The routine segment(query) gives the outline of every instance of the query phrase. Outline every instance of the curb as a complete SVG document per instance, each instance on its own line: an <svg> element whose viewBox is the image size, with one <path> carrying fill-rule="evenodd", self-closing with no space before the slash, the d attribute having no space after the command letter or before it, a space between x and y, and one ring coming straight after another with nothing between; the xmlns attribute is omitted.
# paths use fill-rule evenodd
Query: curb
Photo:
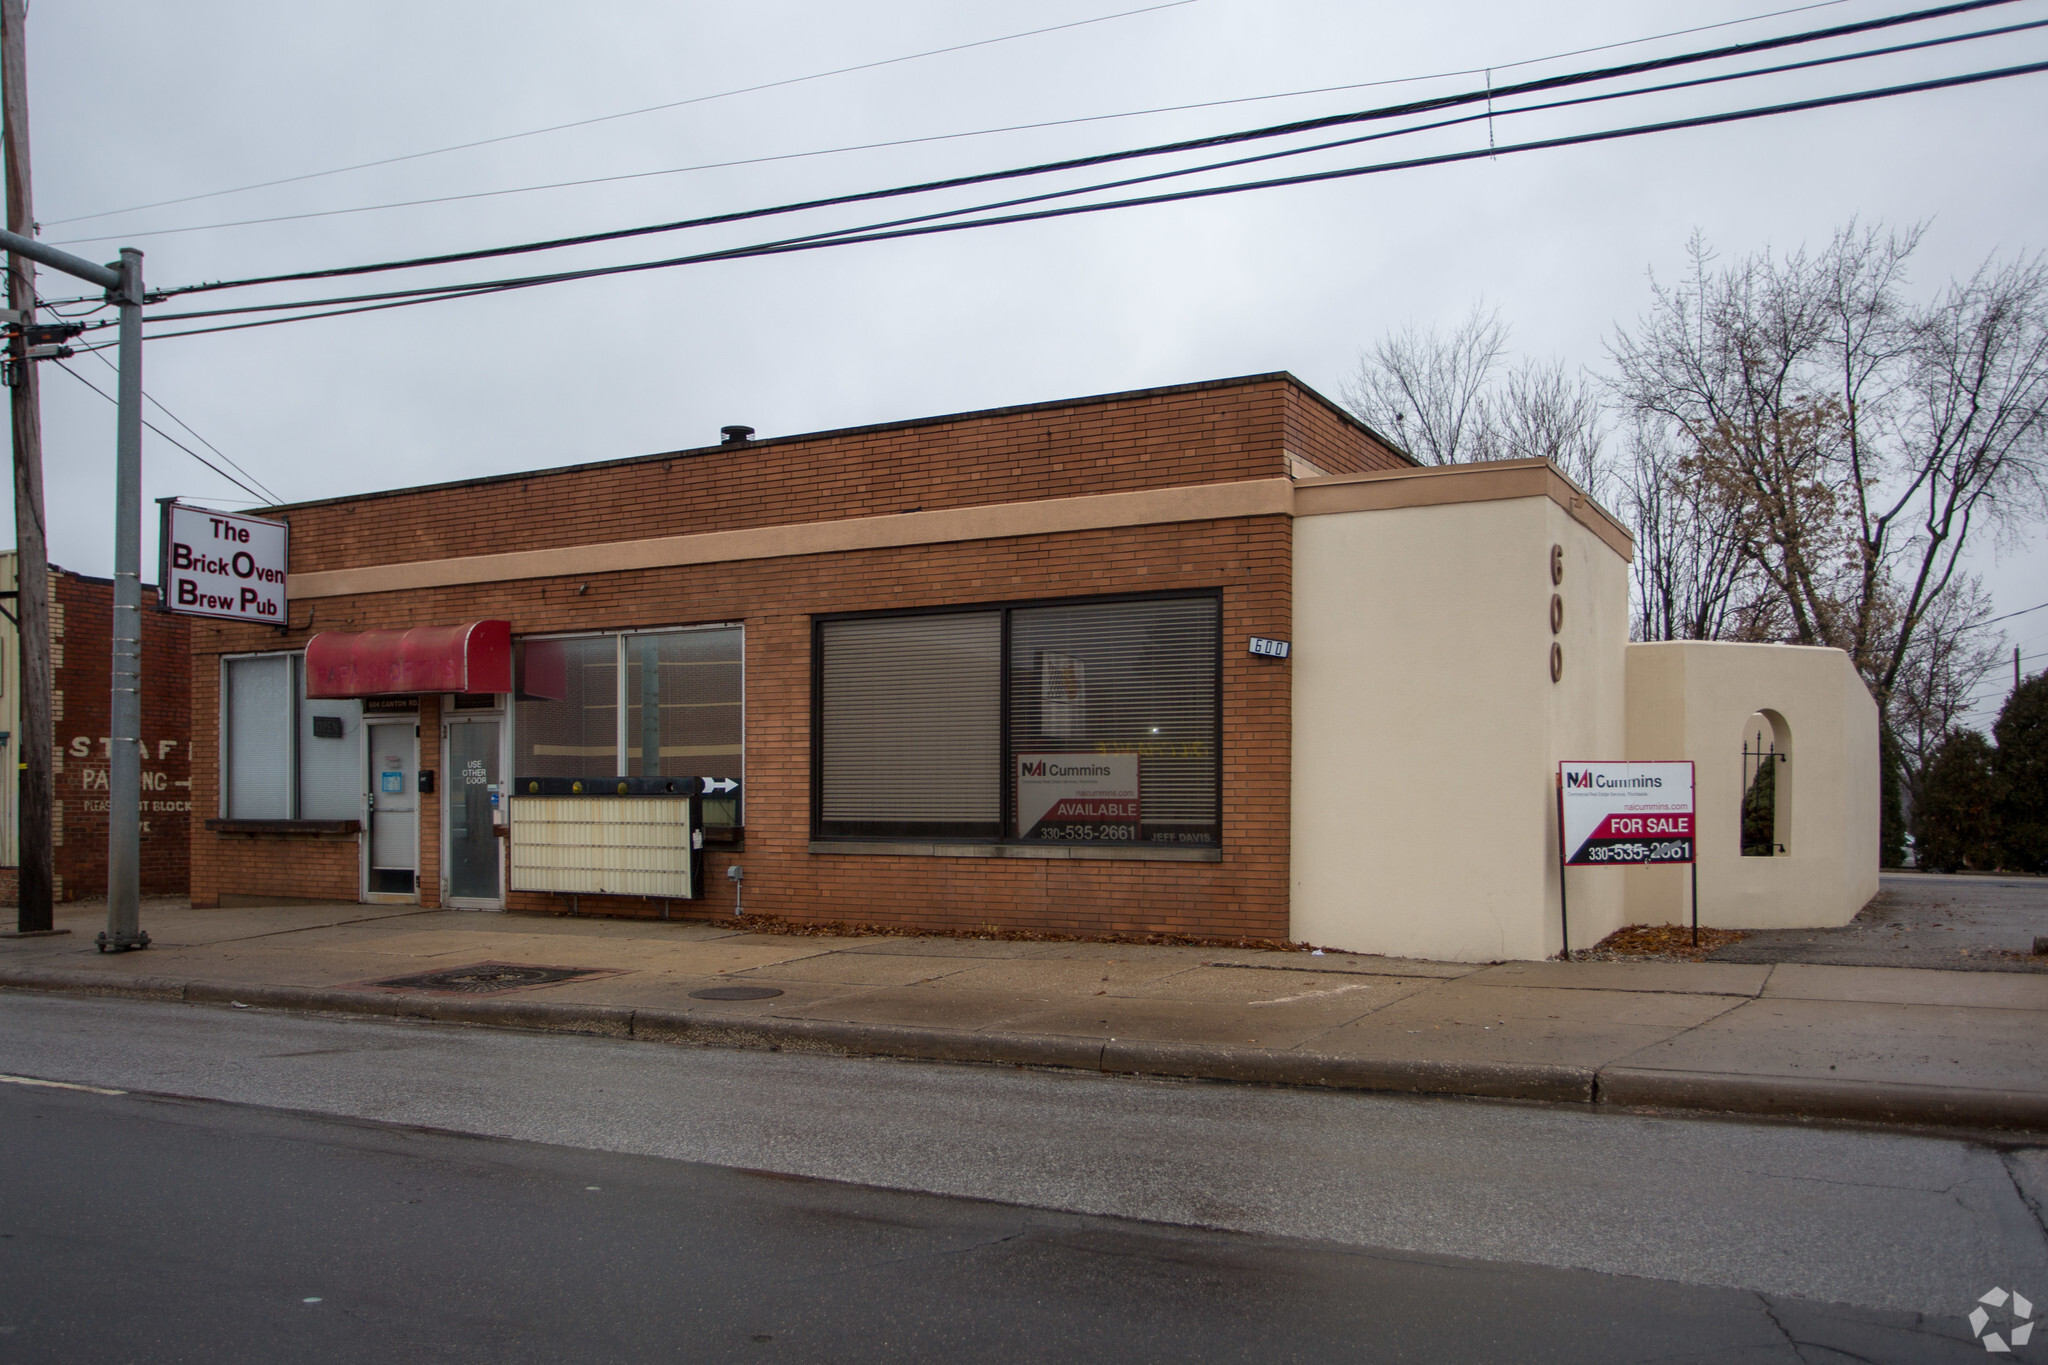
<svg viewBox="0 0 2048 1365"><path fill-rule="evenodd" d="M0 988L200 1004L240 1004L284 1010L414 1019L708 1047L1069 1069L1099 1073L1424 1095L1523 1100L1935 1127L2048 1132L2048 1094L1899 1084L1525 1063L1474 1063L1327 1055L1224 1045L961 1031L912 1026L755 1017L662 1008L408 995L378 991L209 981L31 968L0 968Z"/></svg>
<svg viewBox="0 0 2048 1365"><path fill-rule="evenodd" d="M1628 1107L1675 1108L1740 1114L1953 1128L2048 1131L2048 1095L2026 1092L1800 1078L1678 1072L1616 1067L1599 1073L1599 1102Z"/></svg>

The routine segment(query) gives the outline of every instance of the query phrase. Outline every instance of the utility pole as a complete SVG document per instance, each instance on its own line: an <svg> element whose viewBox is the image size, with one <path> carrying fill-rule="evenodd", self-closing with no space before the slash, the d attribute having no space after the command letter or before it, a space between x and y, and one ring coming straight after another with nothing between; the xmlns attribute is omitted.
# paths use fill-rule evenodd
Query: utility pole
<svg viewBox="0 0 2048 1365"><path fill-rule="evenodd" d="M49 933L53 930L53 722L51 704L49 601L37 368L28 358L27 328L35 316L34 268L29 258L12 254L7 260L8 303L17 318L11 352L13 384L11 399L14 495L18 569L16 606L19 649L20 726L13 740L18 789L18 900L17 933ZM0 0L0 103L4 103L4 152L8 230L24 238L36 235L32 208L25 49L26 0Z"/></svg>

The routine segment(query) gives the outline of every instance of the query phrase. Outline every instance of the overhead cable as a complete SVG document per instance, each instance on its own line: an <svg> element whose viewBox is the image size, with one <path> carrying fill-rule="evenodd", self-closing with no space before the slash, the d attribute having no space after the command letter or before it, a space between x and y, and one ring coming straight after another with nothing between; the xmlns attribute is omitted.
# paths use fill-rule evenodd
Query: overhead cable
<svg viewBox="0 0 2048 1365"><path fill-rule="evenodd" d="M1483 70L1502 71L1769 19L1850 2L1846 0L1822 0L1813 4L1493 66L1264 94L927 135L561 181L166 228L137 230L91 237L58 239L54 245L75 245L256 226L617 183L699 172L1056 128L1384 87L1476 74ZM85 219L53 219L51 226Z"/></svg>
<svg viewBox="0 0 2048 1365"><path fill-rule="evenodd" d="M275 505L277 499L265 497L248 484L213 463L158 427L144 419L142 424L157 435L221 477L250 493L263 505ZM59 361L58 367L107 401L119 407L119 400L113 395L107 393L75 370Z"/></svg>
<svg viewBox="0 0 2048 1365"><path fill-rule="evenodd" d="M145 389L142 397L237 472L249 480L272 506L286 502L252 473L228 456L203 435L154 396ZM91 353L104 365L118 375L118 366L96 350Z"/></svg>
<svg viewBox="0 0 2048 1365"><path fill-rule="evenodd" d="M414 291L420 296L390 302L150 335L159 339L224 332L580 280L714 262L787 254L824 248L910 238L1208 198L1378 174L1738 122L1966 86L2048 71L2048 61L1759 107L1479 149L1227 185L952 222L729 249L663 259Z"/></svg>
<svg viewBox="0 0 2048 1365"><path fill-rule="evenodd" d="M487 248L363 264L211 282L152 292L153 297L402 270L553 250L832 207L1080 169L1135 159L1201 150L1444 109L1778 49L2000 6L2017 0L1961 0L1951 4L1839 26L1583 72L1236 132L882 189L694 218Z"/></svg>
<svg viewBox="0 0 2048 1365"><path fill-rule="evenodd" d="M823 71L709 94L406 154L124 208L46 221L47 227L246 192L476 148L677 108L963 51L1192 4L1197 0L1169 0L1142 8Z"/></svg>
<svg viewBox="0 0 2048 1365"><path fill-rule="evenodd" d="M1827 66L2048 26L2048 19L2018 25L1749 70L1511 108L1488 110L1401 128L1223 161L998 201L784 239L743 249L750 252L765 246L780 247L902 227L1196 175L1478 122L1662 93ZM480 285L438 286L309 300L229 307L154 315L153 324L259 312L278 312L492 288L502 282L485 282Z"/></svg>

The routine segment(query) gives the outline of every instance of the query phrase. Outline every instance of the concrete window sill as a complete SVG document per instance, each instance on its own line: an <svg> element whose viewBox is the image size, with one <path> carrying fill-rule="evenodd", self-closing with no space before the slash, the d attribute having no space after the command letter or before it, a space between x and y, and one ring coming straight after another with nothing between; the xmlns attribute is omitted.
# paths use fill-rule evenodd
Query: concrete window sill
<svg viewBox="0 0 2048 1365"><path fill-rule="evenodd" d="M361 822L356 820L222 819L209 817L203 824L208 832L233 835L312 838L354 837L361 832Z"/></svg>
<svg viewBox="0 0 2048 1365"><path fill-rule="evenodd" d="M957 843L899 841L813 840L807 846L811 854L1101 860L1130 861L1163 861L1217 863L1223 859L1219 848L1037 844Z"/></svg>

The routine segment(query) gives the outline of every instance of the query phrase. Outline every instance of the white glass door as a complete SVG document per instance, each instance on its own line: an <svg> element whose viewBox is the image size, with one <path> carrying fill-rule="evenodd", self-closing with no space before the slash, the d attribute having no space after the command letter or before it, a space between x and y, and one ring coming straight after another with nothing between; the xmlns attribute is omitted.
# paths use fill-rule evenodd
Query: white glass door
<svg viewBox="0 0 2048 1365"><path fill-rule="evenodd" d="M399 722L365 722L370 837L364 890L368 898L416 897L418 866L417 723L409 719Z"/></svg>

